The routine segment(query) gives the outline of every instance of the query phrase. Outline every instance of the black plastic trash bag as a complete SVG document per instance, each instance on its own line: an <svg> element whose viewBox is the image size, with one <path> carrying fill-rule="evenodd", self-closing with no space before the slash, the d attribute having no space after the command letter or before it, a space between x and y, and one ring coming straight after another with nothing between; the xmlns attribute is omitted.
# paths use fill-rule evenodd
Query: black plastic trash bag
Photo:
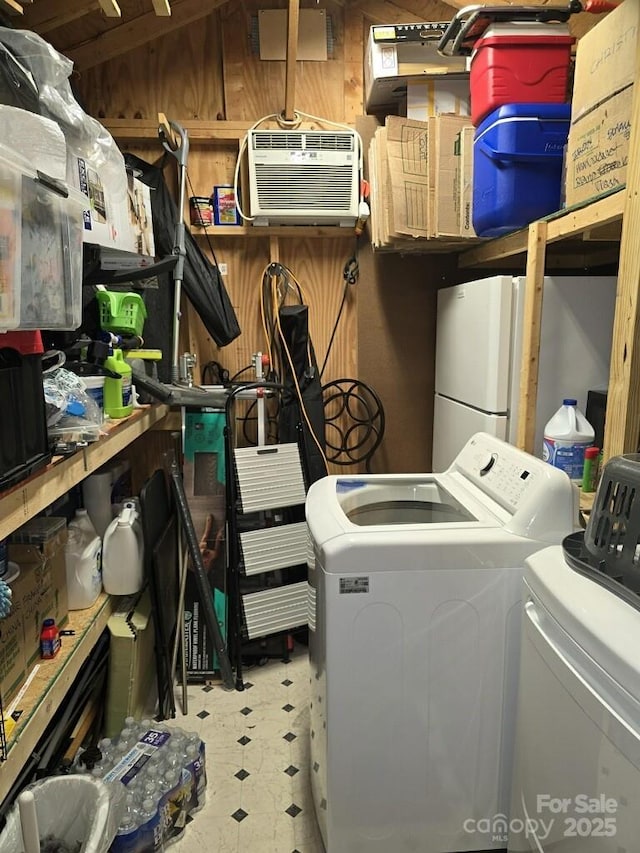
<svg viewBox="0 0 640 853"><path fill-rule="evenodd" d="M241 330L218 267L209 261L187 229L185 236L185 246L186 254L184 268L183 288L210 335L219 347L226 346L240 335ZM160 256L172 254L175 242L175 227L177 220L177 207L164 180L162 168L151 164L131 154L124 154L127 168L133 170L143 183L151 188L151 199L156 255Z"/></svg>

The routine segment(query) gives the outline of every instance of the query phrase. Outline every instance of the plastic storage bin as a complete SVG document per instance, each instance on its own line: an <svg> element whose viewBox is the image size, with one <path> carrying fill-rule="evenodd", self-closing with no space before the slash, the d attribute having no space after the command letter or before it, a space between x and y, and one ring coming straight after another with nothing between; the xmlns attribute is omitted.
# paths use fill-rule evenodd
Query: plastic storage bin
<svg viewBox="0 0 640 853"><path fill-rule="evenodd" d="M80 324L82 316L82 194L36 173L26 160L0 144L0 240L3 246L3 256L0 262L0 330L15 329L37 329L76 330Z"/></svg>
<svg viewBox="0 0 640 853"><path fill-rule="evenodd" d="M521 103L564 103L567 99L571 49L574 39L565 25L523 24L499 24L489 27L483 36L476 44L470 67L471 115L473 124L477 127L489 114L502 105Z"/></svg>
<svg viewBox="0 0 640 853"><path fill-rule="evenodd" d="M0 398L3 402L3 412L0 418L0 489L7 488L23 479L39 468L47 464L50 458L47 433L46 414L43 390L41 357L42 345L39 332L10 332L0 335Z"/></svg>
<svg viewBox="0 0 640 853"><path fill-rule="evenodd" d="M563 155L569 129L571 108L569 104L504 105L489 115L476 130L474 140L473 225L478 236L497 236L520 228L559 209L561 194Z"/></svg>
<svg viewBox="0 0 640 853"><path fill-rule="evenodd" d="M146 317L146 307L140 295L127 292L114 292L100 289L96 294L99 305L100 317L100 325L103 330L125 335L141 335Z"/></svg>

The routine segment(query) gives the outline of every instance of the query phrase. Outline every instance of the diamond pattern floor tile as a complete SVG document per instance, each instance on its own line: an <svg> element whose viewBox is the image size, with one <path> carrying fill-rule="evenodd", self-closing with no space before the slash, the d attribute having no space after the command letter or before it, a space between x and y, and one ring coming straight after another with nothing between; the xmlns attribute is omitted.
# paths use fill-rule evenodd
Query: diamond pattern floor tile
<svg viewBox="0 0 640 853"><path fill-rule="evenodd" d="M306 648L295 652L288 664L278 659L250 668L243 672L245 691L227 691L217 683L189 688L190 714L185 717L180 714L180 690L176 691L177 717L170 723L189 731L198 731L205 742L208 779L207 800L171 853L200 853L204 850L223 850L227 853L324 853L316 821L308 777L310 772L309 739L309 674Z"/></svg>

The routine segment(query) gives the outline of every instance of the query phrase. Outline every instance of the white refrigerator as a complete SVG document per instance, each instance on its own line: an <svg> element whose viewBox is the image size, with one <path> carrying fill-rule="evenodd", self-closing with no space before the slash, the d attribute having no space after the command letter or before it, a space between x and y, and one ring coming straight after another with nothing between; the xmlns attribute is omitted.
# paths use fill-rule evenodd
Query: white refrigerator
<svg viewBox="0 0 640 853"><path fill-rule="evenodd" d="M514 443L516 439L526 278L500 275L439 290L437 311L434 420L432 468L438 472L446 469L469 438L480 430ZM608 381L616 289L616 277L575 276L545 277L544 282L536 426L535 454L541 457L544 426L566 397L576 398L584 414L588 389L606 389Z"/></svg>

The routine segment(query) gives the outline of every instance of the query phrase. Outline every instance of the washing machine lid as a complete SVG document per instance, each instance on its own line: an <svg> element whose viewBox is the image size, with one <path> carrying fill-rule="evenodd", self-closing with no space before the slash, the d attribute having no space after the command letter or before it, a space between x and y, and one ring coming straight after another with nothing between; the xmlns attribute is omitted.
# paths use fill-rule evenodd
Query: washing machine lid
<svg viewBox="0 0 640 853"><path fill-rule="evenodd" d="M559 542L577 527L578 509L578 494L564 472L492 436L480 432L469 440L446 472L434 474L374 475L324 478L313 483L307 494L306 513L313 543L320 546L336 536L378 533L382 535L400 530L433 537L440 530L444 541L451 542L476 535L483 529L488 532L499 528L502 534L550 544Z"/></svg>
<svg viewBox="0 0 640 853"><path fill-rule="evenodd" d="M436 478L415 481L400 478L383 481L338 478L335 485L337 501L348 520L357 526L392 525L466 524L479 521L477 517Z"/></svg>
<svg viewBox="0 0 640 853"><path fill-rule="evenodd" d="M525 562L525 607L528 600L543 608L560 627L589 657L592 661L640 702L640 658L637 650L640 643L640 612L623 598L586 576L577 572L565 562L562 546L551 546L531 555Z"/></svg>

